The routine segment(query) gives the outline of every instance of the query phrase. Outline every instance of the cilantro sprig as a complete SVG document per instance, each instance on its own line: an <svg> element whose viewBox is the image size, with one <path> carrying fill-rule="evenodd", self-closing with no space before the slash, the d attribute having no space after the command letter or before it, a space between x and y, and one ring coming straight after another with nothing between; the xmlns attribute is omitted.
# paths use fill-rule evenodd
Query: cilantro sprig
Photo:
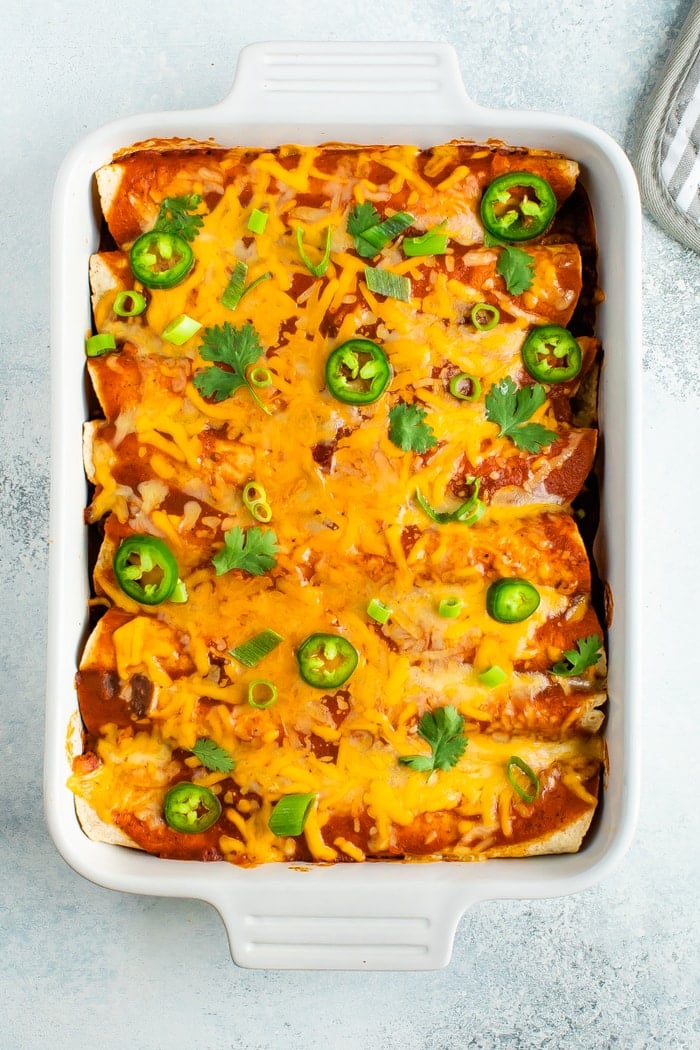
<svg viewBox="0 0 700 1050"><path fill-rule="evenodd" d="M438 442L430 425L424 422L427 412L415 404L408 404L404 402L399 402L389 410L389 437L393 444L405 451L414 451L421 454L436 446Z"/></svg>
<svg viewBox="0 0 700 1050"><path fill-rule="evenodd" d="M270 410L261 402L247 376L247 369L258 361L263 352L257 332L251 323L246 323L240 328L236 328L226 321L223 325L205 329L199 352L203 360L215 362L213 367L198 370L193 377L193 383L202 396L219 402L234 395L242 387L246 387L259 407L270 415Z"/></svg>
<svg viewBox="0 0 700 1050"><path fill-rule="evenodd" d="M485 398L486 418L500 426L499 437L505 436L510 438L520 450L530 452L538 452L556 440L558 435L541 424L528 422L537 409L543 404L546 398L544 387L539 384L528 384L518 389L510 377L506 377L493 385Z"/></svg>
<svg viewBox="0 0 700 1050"><path fill-rule="evenodd" d="M464 719L453 705L449 705L423 715L418 723L417 732L431 747L431 756L421 755L400 756L398 760L401 765L405 765L415 771L431 773L435 770L448 770L456 764L465 752L469 740L464 733Z"/></svg>
<svg viewBox="0 0 700 1050"><path fill-rule="evenodd" d="M238 525L224 532L225 546L213 557L212 561L218 577L234 569L241 569L253 575L263 575L276 565L275 555L279 550L276 533L271 529L264 529L254 526L245 530Z"/></svg>
<svg viewBox="0 0 700 1050"><path fill-rule="evenodd" d="M531 287L534 277L534 257L523 249L510 244L486 232L485 237L485 244L489 247L498 247L502 249L499 255L496 268L498 274L503 277L506 284L507 291L512 294L518 296Z"/></svg>
<svg viewBox="0 0 700 1050"><path fill-rule="evenodd" d="M176 197L166 197L161 203L155 224L154 229L158 231L176 235L188 241L194 240L203 223L202 216L195 213L202 201L200 194L187 194Z"/></svg>
<svg viewBox="0 0 700 1050"><path fill-rule="evenodd" d="M228 751L222 748L212 739L204 737L198 739L191 751L208 771L225 773L232 772L235 768L235 763Z"/></svg>
<svg viewBox="0 0 700 1050"><path fill-rule="evenodd" d="M582 674L586 669L595 665L601 656L602 641L599 635L594 634L577 640L576 649L564 651L563 655L564 659L554 664L552 668L552 674L563 677L573 677Z"/></svg>

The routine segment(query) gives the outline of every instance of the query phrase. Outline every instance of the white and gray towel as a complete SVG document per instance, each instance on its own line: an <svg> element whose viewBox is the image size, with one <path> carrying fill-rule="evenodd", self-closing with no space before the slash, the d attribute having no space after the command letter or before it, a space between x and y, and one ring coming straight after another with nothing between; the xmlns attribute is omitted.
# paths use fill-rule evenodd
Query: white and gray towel
<svg viewBox="0 0 700 1050"><path fill-rule="evenodd" d="M684 24L652 97L637 145L635 163L643 201L651 215L670 233L683 244L700 252L700 0L696 0Z"/></svg>

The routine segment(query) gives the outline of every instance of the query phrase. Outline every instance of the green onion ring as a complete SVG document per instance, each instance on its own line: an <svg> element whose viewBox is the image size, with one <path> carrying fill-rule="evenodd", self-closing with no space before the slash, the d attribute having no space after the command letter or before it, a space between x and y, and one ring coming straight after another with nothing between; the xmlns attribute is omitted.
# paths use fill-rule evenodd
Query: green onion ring
<svg viewBox="0 0 700 1050"><path fill-rule="evenodd" d="M252 385L258 388L266 387L272 385L272 374L269 369L261 366L252 368L248 375L248 379Z"/></svg>
<svg viewBox="0 0 700 1050"><path fill-rule="evenodd" d="M267 500L266 492L263 486L255 480L249 482L244 486L242 498L245 505L248 506L254 503Z"/></svg>
<svg viewBox="0 0 700 1050"><path fill-rule="evenodd" d="M493 665L478 675L478 678L480 682L490 688L494 688L506 680L507 674L497 665Z"/></svg>
<svg viewBox="0 0 700 1050"><path fill-rule="evenodd" d="M500 312L496 306L483 302L479 302L473 307L470 313L470 318L472 323L477 330L485 332L493 329L499 323L500 317ZM486 316L486 320L481 320L484 313Z"/></svg>
<svg viewBox="0 0 700 1050"><path fill-rule="evenodd" d="M188 315L183 313L171 321L162 331L161 337L174 345L181 346L196 334L202 326L200 322L197 321Z"/></svg>
<svg viewBox="0 0 700 1050"><path fill-rule="evenodd" d="M114 313L121 317L132 317L140 314L146 309L146 299L143 294L135 290L122 290L116 295L112 308Z"/></svg>
<svg viewBox="0 0 700 1050"><path fill-rule="evenodd" d="M482 392L482 385L479 378L471 374L464 372L460 372L452 377L449 383L449 389L451 394L459 400L474 401L480 397ZM461 386L465 383L469 384L468 392L462 391Z"/></svg>
<svg viewBox="0 0 700 1050"><path fill-rule="evenodd" d="M373 597L368 604L366 611L368 616L376 622L382 625L387 623L393 612L393 610L378 599Z"/></svg>
<svg viewBox="0 0 700 1050"><path fill-rule="evenodd" d="M250 681L248 688L248 704L254 708L262 710L266 709L273 705L278 698L278 689L274 683L266 679L255 679ZM263 699L256 699L256 691L263 691Z"/></svg>
<svg viewBox="0 0 700 1050"><path fill-rule="evenodd" d="M532 769L518 756L512 756L508 759L507 768L507 774L509 782L521 799L528 804L533 803L539 796L541 792L541 784L539 779ZM514 766L518 768L528 779L532 783L534 790L531 794L524 790L517 781L511 771Z"/></svg>
<svg viewBox="0 0 700 1050"><path fill-rule="evenodd" d="M91 336L85 340L85 350L87 357L96 357L101 356L110 352L116 350L116 341L114 335L110 333L100 333Z"/></svg>
<svg viewBox="0 0 700 1050"><path fill-rule="evenodd" d="M255 207L252 211L247 224L247 229L256 234L262 234L265 230L268 219L268 214L256 208Z"/></svg>
<svg viewBox="0 0 700 1050"><path fill-rule="evenodd" d="M242 498L244 505L254 518L260 522L267 523L272 519L272 511L264 488L258 481L251 481L246 484L243 491Z"/></svg>
<svg viewBox="0 0 700 1050"><path fill-rule="evenodd" d="M262 523L269 523L272 518L272 512L270 504L266 501L262 500L258 500L251 503L248 507L250 513L256 520Z"/></svg>
<svg viewBox="0 0 700 1050"><path fill-rule="evenodd" d="M268 822L269 829L277 836L296 836L302 833L309 812L316 796L314 793L303 794L299 793L284 796L278 800L273 809Z"/></svg>
<svg viewBox="0 0 700 1050"><path fill-rule="evenodd" d="M457 618L462 610L463 606L463 602L460 598L454 597L448 597L440 600L438 607L438 612L441 617L451 619Z"/></svg>

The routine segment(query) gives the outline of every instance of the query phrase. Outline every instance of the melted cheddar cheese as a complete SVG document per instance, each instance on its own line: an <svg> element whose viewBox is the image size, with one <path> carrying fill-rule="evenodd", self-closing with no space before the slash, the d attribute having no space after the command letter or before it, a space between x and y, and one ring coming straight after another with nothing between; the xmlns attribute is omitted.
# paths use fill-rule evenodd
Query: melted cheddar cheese
<svg viewBox="0 0 700 1050"><path fill-rule="evenodd" d="M356 862L375 857L463 859L577 848L595 806L603 754L599 708L605 698L604 657L576 678L552 675L553 664L581 638L602 633L592 604L590 562L570 508L592 467L597 438L593 425L575 425L572 404L580 379L551 392L531 418L557 434L540 452L523 451L486 416L485 395L499 381L531 382L522 365L521 346L533 323L569 324L582 292L582 254L565 221L530 246L533 280L525 293L512 295L498 269L499 250L485 245L478 204L485 185L504 170L525 168L548 179L562 205L576 185L576 165L555 155L454 143L423 151L410 147L284 147L273 152L171 143L142 143L97 173L105 218L114 243L91 260L95 331L114 335L118 351L89 360L89 374L103 415L85 424L85 467L92 489L85 520L101 531L92 584L103 614L86 644L76 679L86 740L69 785L104 825L120 828L131 842L161 856L224 859L244 866L270 861ZM113 312L118 292L136 288L127 251L136 237L154 224L161 200L190 192L201 195L201 225L192 243L196 263L185 280L171 289L146 290L147 309L126 319ZM211 365L202 355L203 333L223 324L254 327L272 383L251 393L245 384L220 402L202 396L195 378ZM122 591L112 564L121 540L137 532L164 539L175 557L188 599L146 607ZM377 402L356 406L336 399L326 386L325 361L335 347L356 336L378 342L391 364L392 382ZM447 253L406 259L397 237L371 260L359 256L347 226L350 210L371 201L382 216L409 210L415 235L446 221ZM356 671L340 689L322 691L303 681L295 654L303 639L316 632L343 635L360 655ZM459 762L426 776L399 763L400 756L429 753L417 730L421 716L448 704L460 713L468 743ZM219 796L223 813L211 829L193 835L172 830L163 819L163 797L181 779L206 785ZM278 550L273 567L259 576L238 568L218 576L212 562L234 527L272 529ZM488 586L502 577L524 577L539 589L540 607L522 623L499 624L485 610ZM425 454L402 449L390 438L391 409L401 402L422 408L436 442ZM302 834L277 837L267 825L276 801L295 792L314 795ZM486 509L476 524L433 522L415 499L417 488L433 507L454 509L473 488L475 478ZM368 263L410 278L412 294L407 302L369 292L364 273ZM243 666L230 650L270 628L284 639L255 669ZM507 775L514 754L535 771L541 789L535 802L523 801ZM231 772L210 771L191 752L202 737L214 741L236 764ZM231 311L220 301L237 261L247 265L246 284L265 276ZM243 488L252 480L264 487L273 517L261 527L243 503ZM460 371L479 377L483 394L471 402L453 397L448 381ZM166 341L162 332L183 313L202 325L181 347ZM491 332L476 331L468 316L479 301L498 306L501 321ZM248 704L249 684L260 677L276 684L277 700L264 710ZM330 260L322 277L314 277L300 256L297 230L312 263L321 258L330 225ZM581 334L585 376L594 368L599 344ZM383 626L367 615L372 598L393 610ZM461 614L448 619L437 612L444 597L461 599ZM479 676L496 664L505 673L502 683L488 688ZM267 214L264 232L251 234L248 224L254 208Z"/></svg>

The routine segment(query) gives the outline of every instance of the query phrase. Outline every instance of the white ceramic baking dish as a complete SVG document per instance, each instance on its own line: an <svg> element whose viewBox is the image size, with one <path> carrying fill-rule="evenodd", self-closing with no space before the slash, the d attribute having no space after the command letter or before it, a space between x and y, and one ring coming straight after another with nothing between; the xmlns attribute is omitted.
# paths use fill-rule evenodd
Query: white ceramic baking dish
<svg viewBox="0 0 700 1050"><path fill-rule="evenodd" d="M52 217L52 363L53 445L45 800L49 830L66 861L88 879L115 890L207 900L219 910L227 927L234 961L244 966L278 968L429 969L449 963L456 926L466 910L483 899L555 896L580 891L606 876L625 851L633 835L638 799L639 521L640 315L640 212L635 178L624 153L608 136L587 124L557 115L491 110L476 105L465 94L455 53L448 45L423 43L252 44L241 52L231 93L218 105L205 109L143 115L111 123L88 136L67 157L57 178ZM73 679L86 628L88 577L83 510L87 496L81 456L81 427L85 417L83 341L90 324L88 258L99 240L92 173L119 148L141 139L174 136L216 139L221 145L275 145L290 142L414 143L426 147L454 138L487 139L559 151L579 161L596 219L600 252L600 280L607 296L599 311L599 331L605 351L600 410L602 437L603 509L595 558L615 602L609 638L608 776L602 808L580 854L474 863L377 863L310 867L271 865L243 871L231 865L163 860L136 851L88 840L80 829L66 782L69 771L68 726L79 727Z"/></svg>

